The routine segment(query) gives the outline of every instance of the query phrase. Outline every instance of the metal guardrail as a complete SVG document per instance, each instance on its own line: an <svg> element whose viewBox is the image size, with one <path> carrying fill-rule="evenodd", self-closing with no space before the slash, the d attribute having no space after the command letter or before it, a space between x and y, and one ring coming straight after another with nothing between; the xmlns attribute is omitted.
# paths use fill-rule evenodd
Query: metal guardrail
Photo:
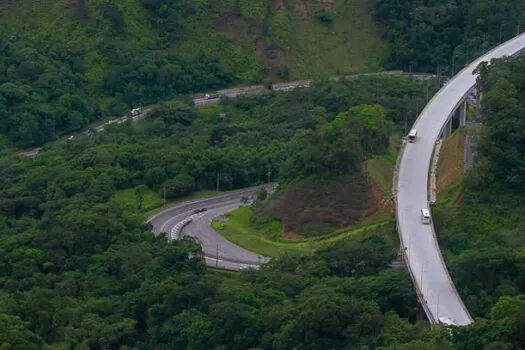
<svg viewBox="0 0 525 350"><path fill-rule="evenodd" d="M199 216L198 214L194 214L176 224L172 229L169 236L170 241L180 239L180 234L183 228L193 221L193 219Z"/></svg>

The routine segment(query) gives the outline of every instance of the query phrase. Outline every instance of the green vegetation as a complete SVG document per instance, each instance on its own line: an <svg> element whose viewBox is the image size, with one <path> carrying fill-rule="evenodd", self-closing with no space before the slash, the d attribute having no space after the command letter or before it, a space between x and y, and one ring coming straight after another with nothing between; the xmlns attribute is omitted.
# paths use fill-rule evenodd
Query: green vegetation
<svg viewBox="0 0 525 350"><path fill-rule="evenodd" d="M282 168L299 175L307 169L296 165L295 143L305 133L317 133L323 149L333 153L333 164L316 155L318 163L310 161L308 167L317 171L316 176L326 177L326 169L351 176L334 147L342 146L345 153L358 152L330 138L330 129L337 135L346 134L356 139L349 144L367 147L355 159L365 159L385 144L369 144L376 130L373 120L388 123L392 129L399 129L406 116L415 116L417 105L406 101L423 98L426 82L403 78L367 77L359 80L336 82L320 81L312 88L287 93L222 101L219 106L200 111L178 100L161 106L140 122L114 125L90 138L61 141L48 145L38 157L29 160L7 155L0 158L0 254L2 261L0 272L0 340L3 347L28 349L53 348L145 348L244 349L257 347L266 349L313 348L343 348L350 344L391 348L397 344L440 343L441 333L409 322L416 320L416 300L406 272L389 268L397 253L397 237L392 225L382 224L334 232L326 236L309 238L290 250L287 242L270 239L271 247L283 245L292 253L281 254L259 272L247 271L239 275L207 272L199 246L188 239L169 244L164 236L154 237L144 224L144 218L152 207L161 204L165 187L168 200L179 200L188 194L216 189L218 174L222 191L265 182L271 169L271 180L284 178L293 183L289 175L283 176ZM272 223L259 225L274 236L279 225ZM350 168L362 173L362 164L357 162Z"/></svg>
<svg viewBox="0 0 525 350"><path fill-rule="evenodd" d="M142 195L142 200L135 189L123 189L125 190L116 191L114 195L110 198L109 202L122 208L126 210L133 210L138 208L146 210L150 210L159 206L162 204L162 200L157 193L150 190L146 190ZM139 203L142 201L142 204Z"/></svg>
<svg viewBox="0 0 525 350"><path fill-rule="evenodd" d="M188 94L235 85L379 70L387 53L368 10L375 5L376 17L385 24L385 37L389 44L387 67L451 73L482 51L511 36L522 21L523 5L520 1L414 2L382 0L336 1L330 10L317 0L250 1L228 0L67 0L45 1L23 0L0 3L0 334L0 349L432 349L518 349L523 347L525 218L521 196L525 188L523 130L525 60L496 62L491 69L482 68L484 138L481 143L482 159L470 177L448 189L434 213L440 241L453 278L470 311L480 320L474 326L449 330L419 322L416 298L406 270L390 268L399 247L392 219L374 206L375 190L388 197L397 144L394 135L403 134L441 82L397 77L365 77L349 81L317 80L312 88L285 93L221 100L220 105L199 110L190 104ZM153 237L143 219L166 201L205 197L219 188L222 192L269 181L283 184L273 199L232 213L227 223L214 223L230 240L274 258L259 271L248 270L237 274L207 270L200 247L191 238L169 243L164 236ZM12 156L11 148L40 145L79 130L103 118L125 114L131 107L158 104L143 121L113 125L89 138L49 143L38 157L27 160Z"/></svg>
<svg viewBox="0 0 525 350"><path fill-rule="evenodd" d="M362 234L388 223L391 219L382 211L365 224L356 225L363 217L370 205L367 176L369 171L379 171L373 177L381 180L385 190L391 191L393 164L395 160L395 137L389 138L393 124L386 119L386 112L380 105L361 105L350 109L345 113L339 113L331 123L324 124L322 110L316 109L314 115L315 129L311 131L306 130L298 132L290 144L290 153L281 170L281 189L271 198L256 205L254 209L245 207L227 214L227 220L216 220L212 225L225 237L236 244L249 250L273 257L281 257L285 252L311 253L343 239L362 238ZM382 153L382 156L376 156L366 162L366 172L361 171L363 159L377 153ZM334 230L334 222L345 229Z"/></svg>
<svg viewBox="0 0 525 350"><path fill-rule="evenodd" d="M393 175L401 142L400 143L401 135L395 134L390 138L389 145L389 149L387 153L383 155L373 157L365 162L365 169L367 174L375 185L382 191L384 199L392 196Z"/></svg>
<svg viewBox="0 0 525 350"><path fill-rule="evenodd" d="M296 132L290 143L287 158L280 171L282 189L256 214L261 221L276 219L283 223L285 232L311 237L354 225L366 218L382 211L383 200L381 191L387 195L391 192L391 171L393 167L396 141L390 141L395 129L397 135L404 121L410 121L413 112L405 108L417 107L418 98L413 101L407 101L403 108L397 99L415 93L405 90L405 94L400 90L394 91L393 86L372 84L374 89L385 89L386 94L381 95L381 102L385 107L373 103L374 98L370 92L358 91L369 96L368 103L355 106L327 120L325 108L317 108L311 111L313 125L309 128ZM379 171L383 170L389 172L374 175L380 185L374 183L375 179L367 174L371 164L377 166ZM432 91L436 86L427 81L418 83L423 89L417 93L422 95L428 83ZM353 86L350 80L347 86Z"/></svg>
<svg viewBox="0 0 525 350"><path fill-rule="evenodd" d="M221 220L217 220L212 223L213 227L229 240L238 245L251 251L272 257L281 257L287 253L299 253L311 255L314 252L327 247L335 243L352 239L362 239L366 233L372 232L385 225L389 222L388 218L382 221L359 225L341 230L336 231L332 233L317 237L305 238L301 236L297 236L283 237L283 228L281 223L277 221L259 222L255 216L252 208L244 207L228 213L226 222L221 222Z"/></svg>
<svg viewBox="0 0 525 350"><path fill-rule="evenodd" d="M261 83L267 77L269 81L379 70L384 51L372 15L367 11L369 0L355 0L339 4L329 11L322 10L322 3L313 0L293 2L218 0L187 1L125 0L116 2L107 0L57 0L52 2L26 1L4 1L0 6L0 122L0 148L37 146L56 139L60 135L77 131L105 117L123 115L133 107L169 100L182 94L215 89L236 84ZM319 21L318 14L323 11L330 17L330 21Z"/></svg>
<svg viewBox="0 0 525 350"><path fill-rule="evenodd" d="M358 169L353 173L338 176L329 174L310 176L287 182L281 182L282 189L277 193L257 211L257 217L262 221L272 218L280 220L284 225L284 232L292 235L297 234L309 237L313 237L326 234L335 230L353 225L361 221L371 208L379 204L372 195L368 178Z"/></svg>
<svg viewBox="0 0 525 350"><path fill-rule="evenodd" d="M393 171L395 166L395 158L392 163L392 159L389 154L387 157L375 157L365 162L366 171L372 179L372 180L381 190L384 195L391 194L392 190Z"/></svg>
<svg viewBox="0 0 525 350"><path fill-rule="evenodd" d="M450 137L443 141L441 148L437 171L436 177L437 189L439 195L444 192L446 192L452 187L457 186L462 179L463 175L465 138L465 133L463 129L457 129Z"/></svg>
<svg viewBox="0 0 525 350"><path fill-rule="evenodd" d="M341 75L351 73L376 71L381 70L382 62L387 53L386 44L382 42L378 28L372 14L372 2L368 0L353 0L349 1L336 1L333 10L321 10L319 1L305 1L307 10L303 13L298 4L296 8L299 15L297 22L288 25L294 28L291 32L286 33L289 37L290 48L292 52L290 75L291 79L299 79L307 77L334 75ZM311 18L305 21L304 17Z"/></svg>
<svg viewBox="0 0 525 350"><path fill-rule="evenodd" d="M483 53L523 31L525 20L525 2L518 0L506 0L502 1L484 0L441 1L375 0L375 10L376 18L386 26L384 36L389 44L389 56L385 63L388 68L395 67L403 70L434 72L442 74L451 75Z"/></svg>
<svg viewBox="0 0 525 350"><path fill-rule="evenodd" d="M277 257L282 256L285 252L312 253L312 248L308 243L284 242L281 238L282 225L277 221L272 221L265 223L252 225L253 213L250 208L242 208L227 214L228 221L224 224L218 220L214 221L212 225L217 230L226 238L234 243L251 251L272 257Z"/></svg>

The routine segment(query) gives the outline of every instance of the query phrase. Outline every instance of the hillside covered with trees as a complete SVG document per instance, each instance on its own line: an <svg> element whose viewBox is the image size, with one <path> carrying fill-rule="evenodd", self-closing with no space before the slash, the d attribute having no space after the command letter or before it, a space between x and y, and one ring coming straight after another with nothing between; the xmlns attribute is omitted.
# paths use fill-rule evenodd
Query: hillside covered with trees
<svg viewBox="0 0 525 350"><path fill-rule="evenodd" d="M506 0L502 1L482 0L427 1L415 0L375 0L375 14L377 19L386 25L385 32L385 38L389 44L389 54L384 66L388 68L394 67L406 70L432 72L444 75L452 75L466 64L490 49L516 35L525 29L525 2L518 0Z"/></svg>
<svg viewBox="0 0 525 350"><path fill-rule="evenodd" d="M225 86L283 80L377 70L384 52L379 35L366 1L360 0L352 4L341 3L326 11L320 1L275 1L271 0L249 1L227 0L186 1L124 0L120 1L94 0L61 0L51 1L18 0L0 2L0 145L19 147L36 146L55 139L60 135L78 130L106 116L120 116L137 106L168 100L183 94L213 90ZM360 31L352 30L359 24Z"/></svg>
<svg viewBox="0 0 525 350"><path fill-rule="evenodd" d="M487 249L467 251L470 247L446 242L460 237L456 232L442 237L450 252L451 270L475 315L486 318L469 327L453 331L453 336L439 327L432 329L418 320L417 302L406 270L389 267L397 255L398 241L393 223L309 254L287 255L275 260L259 272L247 271L240 274L213 273L204 266L199 246L189 239L169 244L164 236L153 237L143 222L152 202L159 206L162 186L167 185L169 198L177 198L197 189L213 188L218 165L229 189L265 181L268 163L280 179L303 174L302 162L297 163L293 134L327 129L353 121L349 118L366 103L384 105L385 116L393 129L402 128L404 115L417 115L400 91L413 89L416 97L426 83L404 78L366 78L342 83L320 82L312 88L274 96L226 100L218 106L199 111L181 101L154 110L146 121L117 125L91 138L53 143L36 159L1 158L0 253L3 262L0 271L0 344L17 349L106 348L271 349L312 348L356 349L365 346L378 349L469 349L520 343L520 251L514 239L506 251L487 240ZM339 168L336 156L333 163L313 161L311 169L329 169L351 173L356 169ZM316 145L329 149L333 141L320 139ZM357 137L348 128L349 145ZM457 246L466 251L455 258ZM472 247L481 246L469 237ZM472 222L478 224L485 222L476 217Z"/></svg>
<svg viewBox="0 0 525 350"><path fill-rule="evenodd" d="M230 190L277 180L286 188L309 181L324 185L352 177L355 181L354 196L365 205L370 178L363 169L365 161L386 155L392 136L405 133L440 82L399 77L369 77L336 81L317 79L312 88L277 94L222 99L219 105L197 110L187 94L231 85L340 74L391 67L450 73L483 51L514 34L521 26L522 3L516 0L451 2L392 1L226 0L61 0L51 1L0 1L0 290L0 348L13 349L429 349L521 349L525 343L525 226L522 194L525 187L525 144L522 121L525 109L525 60L501 61L482 71L479 82L483 92L481 160L459 188L457 196L434 210L439 239L452 276L476 324L460 328L431 327L422 318L407 271L391 267L399 247L394 222L388 222L308 254L289 254L273 259L259 271L228 273L207 269L198 243L188 238L169 243L164 235L153 236L144 222L151 210L162 206L164 192L169 202L215 189L220 176L220 190ZM71 140L56 139L60 135L78 130L106 116L122 115L135 106L162 102L144 120L109 126L105 132ZM38 158L20 158L10 149L46 144ZM265 214L290 225L286 202ZM371 16L372 6L389 42L388 57ZM354 222L328 222L329 231ZM308 229L312 237L322 230L315 221ZM344 205L332 210L347 218ZM319 209L306 203L304 212Z"/></svg>
<svg viewBox="0 0 525 350"><path fill-rule="evenodd" d="M397 237L393 225L384 226L362 237L348 240L309 255L293 255L277 259L260 272L248 271L238 275L210 272L204 265L199 246L188 239L170 244L164 236L154 237L143 223L152 201L160 204L162 189L166 186L168 199L175 199L197 190L214 188L218 170L226 190L264 182L269 164L277 178L303 175L304 169L329 169L352 174L359 169L358 162L369 155L355 147L354 139L365 145L367 139L344 127L364 103L384 105L381 117L395 128L400 128L405 116L417 115L416 104L407 104L405 92L412 91L417 100L427 82L407 78L370 78L351 81L316 83L314 88L269 96L224 100L219 106L198 110L180 101L167 104L151 112L147 119L137 122L112 126L108 131L89 138L59 141L50 145L35 159L4 157L0 160L0 255L2 259L0 274L0 344L18 349L63 348L145 348L232 349L346 348L348 344L377 347L414 346L446 342L439 330L431 332L426 326L412 323L417 319L416 301L406 270L389 268L397 253ZM341 146L354 155L356 162L350 169L335 155L332 161L315 158L305 167L295 161L294 135L324 129L328 138L319 140L318 145L336 152ZM333 144L328 130L337 126L350 137L348 142Z"/></svg>

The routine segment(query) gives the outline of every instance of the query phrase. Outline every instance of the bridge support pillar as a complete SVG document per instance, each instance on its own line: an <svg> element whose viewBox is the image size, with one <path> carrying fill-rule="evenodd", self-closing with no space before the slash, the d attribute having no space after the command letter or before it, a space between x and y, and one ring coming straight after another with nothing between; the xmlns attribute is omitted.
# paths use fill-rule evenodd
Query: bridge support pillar
<svg viewBox="0 0 525 350"><path fill-rule="evenodd" d="M467 107L467 102L468 101L464 100L459 107L459 126L461 127L466 125Z"/></svg>
<svg viewBox="0 0 525 350"><path fill-rule="evenodd" d="M445 139L449 137L451 135L452 131L452 117L450 117L445 124L445 125L442 132L442 138Z"/></svg>

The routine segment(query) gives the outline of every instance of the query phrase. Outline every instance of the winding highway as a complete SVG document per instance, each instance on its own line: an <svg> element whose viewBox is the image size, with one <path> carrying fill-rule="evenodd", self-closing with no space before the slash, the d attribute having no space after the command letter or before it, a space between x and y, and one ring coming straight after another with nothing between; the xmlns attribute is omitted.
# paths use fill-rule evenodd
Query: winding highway
<svg viewBox="0 0 525 350"><path fill-rule="evenodd" d="M471 63L448 82L429 102L416 121L413 127L419 131L416 143L407 143L401 155L398 171L396 215L399 235L407 264L420 301L431 323L439 322L457 325L467 325L473 322L450 277L439 248L433 225L422 224L420 210L424 208L429 208L428 193L429 168L435 144L449 119L466 98L469 92L475 88L477 74L473 73L481 62L490 62L491 59L517 55L525 48L525 33L500 45Z"/></svg>
<svg viewBox="0 0 525 350"><path fill-rule="evenodd" d="M251 252L234 244L223 237L210 227L212 220L242 206L241 197L254 197L259 187L253 187L220 195L206 199L183 203L156 214L148 219L154 233L159 234L164 232L174 235L173 240L186 236L194 237L201 245L205 256L205 261L208 266L217 268L237 271L249 268L258 269L260 265L268 261L268 258ZM274 187L272 183L266 187L268 192L272 192ZM206 208L204 212L196 213L194 212ZM179 224L190 221L183 226Z"/></svg>

